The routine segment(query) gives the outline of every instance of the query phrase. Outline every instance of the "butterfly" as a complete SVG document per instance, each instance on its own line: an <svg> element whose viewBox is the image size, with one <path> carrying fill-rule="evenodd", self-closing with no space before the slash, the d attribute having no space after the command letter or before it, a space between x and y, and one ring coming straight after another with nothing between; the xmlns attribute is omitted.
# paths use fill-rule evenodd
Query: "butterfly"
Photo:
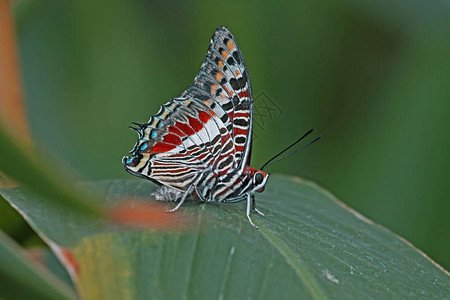
<svg viewBox="0 0 450 300"><path fill-rule="evenodd" d="M179 201L175 208L167 212L175 212L190 195L204 202L232 202L247 201L246 216L252 226L258 228L253 222L250 216L252 210L259 214L264 215L255 206L255 192L263 192L269 177L268 173L250 166L252 144L253 94L249 75L241 52L236 41L227 27L218 27L212 37L203 64L191 85L181 94L162 106L157 114L151 117L147 124L133 123L136 127L129 127L138 132L139 138L129 156L125 156L122 160L126 171L132 174L150 180L160 186L151 194L155 199L165 201ZM296 143L275 156L272 160Z"/></svg>

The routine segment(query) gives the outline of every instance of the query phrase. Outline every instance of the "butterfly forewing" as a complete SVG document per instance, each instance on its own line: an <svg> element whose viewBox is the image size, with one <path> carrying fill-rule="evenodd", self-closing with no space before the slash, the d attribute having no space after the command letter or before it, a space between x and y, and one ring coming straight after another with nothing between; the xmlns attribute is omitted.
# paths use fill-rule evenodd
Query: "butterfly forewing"
<svg viewBox="0 0 450 300"><path fill-rule="evenodd" d="M224 27L219 27L213 35L204 61L200 70L194 81L184 94L201 101L207 101L210 107L214 103L213 111L218 115L232 137L235 150L235 154L233 158L233 164L234 168L242 168L245 164L249 162L249 155L251 136L252 109L253 103L252 91L249 76L240 50L234 38L228 29Z"/></svg>

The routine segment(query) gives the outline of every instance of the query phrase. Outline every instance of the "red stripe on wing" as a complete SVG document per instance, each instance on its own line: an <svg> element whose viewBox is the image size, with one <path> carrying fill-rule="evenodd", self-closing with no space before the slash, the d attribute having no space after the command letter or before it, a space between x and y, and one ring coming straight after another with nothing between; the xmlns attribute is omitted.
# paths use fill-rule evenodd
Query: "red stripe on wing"
<svg viewBox="0 0 450 300"><path fill-rule="evenodd" d="M174 126L170 126L168 130L170 132L182 137L186 135L185 134L177 128Z"/></svg>
<svg viewBox="0 0 450 300"><path fill-rule="evenodd" d="M181 145L182 142L178 135L172 134L166 134L163 139L162 142L177 145Z"/></svg>
<svg viewBox="0 0 450 300"><path fill-rule="evenodd" d="M246 136L248 132L248 129L244 129L236 128L237 127L233 128L233 131L235 136L238 135L244 135Z"/></svg>
<svg viewBox="0 0 450 300"><path fill-rule="evenodd" d="M197 119L191 117L187 118L189 119L189 123L192 128L197 132L198 132L203 128L203 124Z"/></svg>
<svg viewBox="0 0 450 300"><path fill-rule="evenodd" d="M205 125L211 117L212 116L208 113L203 111L201 111L198 113L200 121L204 123Z"/></svg>
<svg viewBox="0 0 450 300"><path fill-rule="evenodd" d="M162 153L167 152L174 149L177 146L173 145L160 142L159 142L155 144L149 152L150 153Z"/></svg>
<svg viewBox="0 0 450 300"><path fill-rule="evenodd" d="M234 115L236 117L242 117L247 118L249 117L249 113L248 112L236 111Z"/></svg>
<svg viewBox="0 0 450 300"><path fill-rule="evenodd" d="M174 125L177 127L187 135L189 136L194 134L195 132L191 127L186 124L179 122L178 122Z"/></svg>
<svg viewBox="0 0 450 300"><path fill-rule="evenodd" d="M164 170L153 169L153 174L158 173L164 174L165 173L170 173L174 174L179 173L186 172L192 169L190 168L177 168L175 169L162 169Z"/></svg>
<svg viewBox="0 0 450 300"><path fill-rule="evenodd" d="M242 91L238 93L238 96L239 98L248 97L248 93L246 89L245 91Z"/></svg>

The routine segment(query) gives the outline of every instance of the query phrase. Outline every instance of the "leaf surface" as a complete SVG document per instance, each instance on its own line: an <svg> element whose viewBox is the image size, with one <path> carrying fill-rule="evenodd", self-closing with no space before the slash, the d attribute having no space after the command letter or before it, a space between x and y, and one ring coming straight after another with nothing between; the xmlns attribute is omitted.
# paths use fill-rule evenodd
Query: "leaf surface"
<svg viewBox="0 0 450 300"><path fill-rule="evenodd" d="M260 229L256 231L245 219L245 203L231 204L210 204L189 202L178 211L181 229L164 231L148 229L137 230L118 228L58 207L42 205L42 200L23 190L2 190L3 196L24 214L33 227L43 236L61 246L70 249L77 266L77 282L84 299L323 299L404 299L408 298L443 299L450 297L450 275L401 238L372 222L340 203L328 192L312 183L296 178L275 175L271 177L266 192L257 195L257 206L266 216L251 215ZM112 180L85 184L85 188L91 192L104 193L100 205L109 208L125 197L133 199L151 201L148 194L156 187L151 183L141 180ZM168 203L166 207L173 207L174 203Z"/></svg>
<svg viewBox="0 0 450 300"><path fill-rule="evenodd" d="M65 284L48 272L42 267L33 262L26 256L24 251L13 241L0 230L0 299L23 300L31 299L38 300L72 300L77 298L72 290Z"/></svg>

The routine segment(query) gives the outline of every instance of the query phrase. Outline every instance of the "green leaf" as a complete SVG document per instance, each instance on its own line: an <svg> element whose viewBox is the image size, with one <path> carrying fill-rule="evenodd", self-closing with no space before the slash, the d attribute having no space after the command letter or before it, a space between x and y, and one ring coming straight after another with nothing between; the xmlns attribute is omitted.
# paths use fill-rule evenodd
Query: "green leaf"
<svg viewBox="0 0 450 300"><path fill-rule="evenodd" d="M2 190L4 197L25 214L31 225L43 235L60 245L70 249L79 267L78 283L84 299L309 299L404 299L408 298L443 299L450 295L450 275L403 239L366 219L337 201L330 193L311 183L299 179L275 175L271 177L266 192L257 195L257 206L266 216L251 215L260 229L256 231L245 218L245 203L229 204L187 203L176 213L189 219L182 224L183 229L171 231L108 229L106 225L80 218L69 211L41 205L40 201L27 192L16 190ZM85 184L86 188L97 193L102 190L106 193L102 205L106 207L113 205L125 195L137 199L148 198L155 185L142 180L116 180Z"/></svg>
<svg viewBox="0 0 450 300"><path fill-rule="evenodd" d="M38 300L53 300L76 299L76 297L69 287L41 267L38 266L27 258L22 249L17 245L6 235L0 230L0 298L3 299L25 300L29 299Z"/></svg>

